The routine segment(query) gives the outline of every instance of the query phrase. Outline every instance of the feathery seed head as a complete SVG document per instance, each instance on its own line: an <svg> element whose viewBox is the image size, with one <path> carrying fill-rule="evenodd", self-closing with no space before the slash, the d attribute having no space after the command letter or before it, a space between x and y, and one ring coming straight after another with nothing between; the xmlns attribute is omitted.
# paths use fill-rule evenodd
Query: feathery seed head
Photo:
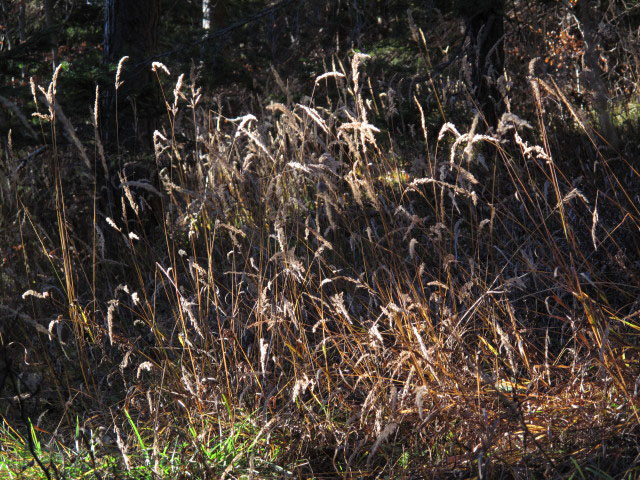
<svg viewBox="0 0 640 480"><path fill-rule="evenodd" d="M152 70L153 72L157 72L158 69L160 69L166 73L168 75L170 75L170 71L169 70L165 65L160 62L153 62L152 65Z"/></svg>
<svg viewBox="0 0 640 480"><path fill-rule="evenodd" d="M115 82L115 89L118 90L119 88L124 82L120 81L122 70L123 65L128 59L129 61L129 56L123 56L118 63L117 68Z"/></svg>
<svg viewBox="0 0 640 480"><path fill-rule="evenodd" d="M53 75L51 85L51 90L54 97L56 93L57 82L59 74L62 68L62 64L59 64L56 68Z"/></svg>
<svg viewBox="0 0 640 480"><path fill-rule="evenodd" d="M36 85L35 81L33 77L30 77L29 81L30 83L31 93L34 100L34 102L37 106L36 86Z"/></svg>
<svg viewBox="0 0 640 480"><path fill-rule="evenodd" d="M337 78L344 78L345 76L343 73L335 71L331 71L333 72L327 72L319 76L315 79L315 84L317 84L322 80L330 77Z"/></svg>
<svg viewBox="0 0 640 480"><path fill-rule="evenodd" d="M93 111L94 121L94 126L96 127L98 126L99 108L99 87L100 86L96 85L95 96L94 107Z"/></svg>

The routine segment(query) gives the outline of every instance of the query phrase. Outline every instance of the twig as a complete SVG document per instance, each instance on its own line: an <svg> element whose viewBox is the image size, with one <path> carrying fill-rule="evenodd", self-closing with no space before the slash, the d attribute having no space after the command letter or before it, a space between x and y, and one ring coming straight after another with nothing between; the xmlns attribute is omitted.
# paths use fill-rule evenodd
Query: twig
<svg viewBox="0 0 640 480"><path fill-rule="evenodd" d="M34 158L40 154L48 148L48 145L43 145L24 157L19 160L18 165L13 173L15 174L16 173L23 169L30 160Z"/></svg>
<svg viewBox="0 0 640 480"><path fill-rule="evenodd" d="M0 104L5 108L12 111L17 117L25 128L30 137L35 138L39 137L36 133L29 124L26 118L22 113L17 105L13 102L5 97L0 95Z"/></svg>

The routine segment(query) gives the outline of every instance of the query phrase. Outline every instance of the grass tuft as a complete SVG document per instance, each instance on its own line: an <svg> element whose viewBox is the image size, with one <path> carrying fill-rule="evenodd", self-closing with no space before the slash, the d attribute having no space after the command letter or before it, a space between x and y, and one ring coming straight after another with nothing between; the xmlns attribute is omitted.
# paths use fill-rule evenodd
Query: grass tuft
<svg viewBox="0 0 640 480"><path fill-rule="evenodd" d="M366 84L365 55L355 53L349 70L318 75L311 95L270 104L231 118L191 80L178 77L164 125L153 134L154 156L129 157L119 172L113 215L100 211L100 187L93 172L108 165L98 141L93 159L56 103L55 79L45 92L48 115L38 115L51 129L50 159L8 183L19 211L1 221L15 229L8 273L0 273L4 291L23 293L3 296L0 317L15 326L1 329L4 358L0 472L10 478L171 478L225 478L342 477L448 475L632 478L638 471L620 469L637 455L638 414L639 250L638 172L624 156L608 157L585 140L581 159L567 158L562 131L549 129L536 78L531 79L539 119L535 126L513 114L505 115L496 132L479 134L473 119L470 128L445 122L436 135L428 131L421 99L415 97L416 117L422 120L411 151L399 150L392 132L371 119L393 118L393 101L383 102ZM55 141L57 120L73 140L73 152Z"/></svg>

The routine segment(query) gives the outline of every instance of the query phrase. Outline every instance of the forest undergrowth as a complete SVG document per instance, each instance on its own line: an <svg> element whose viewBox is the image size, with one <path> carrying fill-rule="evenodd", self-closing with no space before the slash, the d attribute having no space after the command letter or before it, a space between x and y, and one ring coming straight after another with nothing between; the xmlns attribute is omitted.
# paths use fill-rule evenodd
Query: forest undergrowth
<svg viewBox="0 0 640 480"><path fill-rule="evenodd" d="M290 93L283 79L275 79L287 100L257 104L252 112L229 112L220 97L210 97L198 87L195 69L187 80L154 63L166 106L165 124L154 134L154 156L123 156L111 202L106 202L110 159L100 144L97 100L93 108L94 139L79 139L56 100L56 78L42 91L34 84L41 129L49 139L45 154L18 165L19 155L9 147L5 160L12 174L2 178L3 256L0 274L3 362L0 390L9 400L2 408L0 476L42 478L377 478L475 477L636 478L638 473L640 282L640 185L638 169L625 154L603 146L595 131L569 116L570 128L559 128L554 109L571 110L568 100L545 79L530 75L527 86L534 109L528 119L514 107L489 131L476 116L457 123L443 117L439 131L429 131L421 97L409 100L418 122L407 139L377 121L397 114L393 99L368 87L365 55L353 52L350 65L339 62L315 80L310 91Z"/></svg>

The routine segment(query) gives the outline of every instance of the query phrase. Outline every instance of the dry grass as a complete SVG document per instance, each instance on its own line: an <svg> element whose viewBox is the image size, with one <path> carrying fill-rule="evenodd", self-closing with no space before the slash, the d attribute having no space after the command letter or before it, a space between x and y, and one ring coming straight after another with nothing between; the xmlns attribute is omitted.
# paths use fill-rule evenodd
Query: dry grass
<svg viewBox="0 0 640 480"><path fill-rule="evenodd" d="M385 102L363 91L363 55L355 54L350 69L318 77L313 93L298 103L265 105L259 113L230 118L204 99L193 78L166 96L168 122L154 137L154 159L134 159L121 170L114 216L100 211L91 171L57 144L55 86L49 87L42 128L52 128L52 155L42 164L3 179L2 194L11 205L3 210L2 228L8 229L2 279L1 329L6 377L2 397L17 396L2 409L3 429L19 431L28 416L66 463L84 449L69 447L79 424L91 437L86 450L119 458L119 468L134 475L213 478L246 472L247 478L287 477L348 478L384 475L400 478L454 475L501 477L595 475L603 471L632 479L638 459L638 355L640 184L638 173L624 156L608 157L582 140L593 132L578 132L571 148L556 148L568 139L550 130L536 79L532 80L539 116L536 126L507 114L496 134L460 133L456 125L444 124L437 137L427 133L424 117L410 159L395 149L392 133L378 130L370 118L384 116ZM153 161L156 178L139 174ZM105 166L96 143L95 171ZM80 145L67 119L64 130ZM213 448L233 438L231 450ZM53 478L57 471L42 463Z"/></svg>

